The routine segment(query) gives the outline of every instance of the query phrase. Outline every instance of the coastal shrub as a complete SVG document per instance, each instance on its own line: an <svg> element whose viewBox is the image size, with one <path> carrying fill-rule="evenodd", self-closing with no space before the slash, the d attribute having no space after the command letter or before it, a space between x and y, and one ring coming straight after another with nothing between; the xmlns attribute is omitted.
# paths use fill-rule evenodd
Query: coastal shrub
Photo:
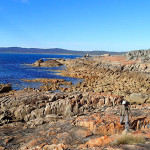
<svg viewBox="0 0 150 150"><path fill-rule="evenodd" d="M140 136L140 137L132 135L131 135L125 134L127 135L123 135L116 139L112 144L112 145L117 146L121 145L122 144L130 144L131 145L141 143L145 143L146 141L144 137Z"/></svg>

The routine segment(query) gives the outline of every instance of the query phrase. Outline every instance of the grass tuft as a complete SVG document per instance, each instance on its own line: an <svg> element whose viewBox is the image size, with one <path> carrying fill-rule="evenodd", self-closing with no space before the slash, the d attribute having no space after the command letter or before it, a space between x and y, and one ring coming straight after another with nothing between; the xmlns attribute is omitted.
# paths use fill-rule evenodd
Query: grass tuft
<svg viewBox="0 0 150 150"><path fill-rule="evenodd" d="M128 135L123 135L117 139L112 143L112 145L117 146L121 145L122 144L127 144L131 145L135 144L142 143L144 144L146 141L144 137L140 137L132 135L130 135L126 134Z"/></svg>

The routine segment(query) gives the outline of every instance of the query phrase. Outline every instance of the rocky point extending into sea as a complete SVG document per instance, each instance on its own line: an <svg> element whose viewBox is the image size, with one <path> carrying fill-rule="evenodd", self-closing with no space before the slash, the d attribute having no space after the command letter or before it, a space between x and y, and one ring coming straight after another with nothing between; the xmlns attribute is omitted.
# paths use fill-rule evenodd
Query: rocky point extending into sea
<svg viewBox="0 0 150 150"><path fill-rule="evenodd" d="M22 79L27 82L39 82L43 83L40 89L25 88L24 90L16 91L11 91L11 88L9 84L0 86L0 150L4 149L37 150L74 150L79 149L94 150L123 150L127 149L132 150L136 149L143 150L148 150L150 146L150 60L147 56L145 51L140 52L139 51L129 53L125 56L111 56L107 55L99 56L85 57L73 59L58 59L51 61L47 61L39 60L32 65L37 67L54 66L58 66L62 65L66 66L64 69L59 71L61 75L72 77L81 78L84 80L75 85L62 79L36 79L32 80ZM130 128L129 133L125 133L124 126L119 124L120 117L119 112L121 101L124 99L131 103L132 118L130 121ZM52 92L57 90L61 92ZM146 56L146 60L142 58Z"/></svg>

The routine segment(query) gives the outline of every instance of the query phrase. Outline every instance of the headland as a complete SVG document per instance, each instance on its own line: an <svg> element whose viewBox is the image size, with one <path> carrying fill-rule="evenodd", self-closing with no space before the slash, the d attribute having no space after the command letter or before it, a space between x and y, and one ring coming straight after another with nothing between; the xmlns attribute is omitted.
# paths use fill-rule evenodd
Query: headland
<svg viewBox="0 0 150 150"><path fill-rule="evenodd" d="M84 57L73 59L57 59L54 61L48 61L37 60L33 65L37 67L60 65L66 66L64 70L59 71L61 75L66 76L80 78L84 81L75 85L60 79L38 79L30 80L24 79L24 81L31 82L40 82L44 85L39 89L24 88L24 90L16 91L11 91L8 84L4 89L5 85L1 86L0 103L0 141L1 149L18 149L23 150L27 149L46 150L51 150L55 149L64 150L86 149L90 150L94 149L99 150L109 150L140 149L148 150L150 146L150 60L147 56L148 53L144 51L140 52L134 52L128 53L124 56L114 55L116 56L105 55L88 57ZM119 109L123 98L131 104L132 118L130 118L130 128L128 133L124 130L124 126L119 123L120 118ZM58 90L60 92L52 92Z"/></svg>

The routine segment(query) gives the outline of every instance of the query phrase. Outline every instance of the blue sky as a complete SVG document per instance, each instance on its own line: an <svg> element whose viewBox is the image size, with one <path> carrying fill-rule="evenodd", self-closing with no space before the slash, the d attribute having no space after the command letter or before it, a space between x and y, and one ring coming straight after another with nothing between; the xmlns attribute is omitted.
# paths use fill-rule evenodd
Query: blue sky
<svg viewBox="0 0 150 150"><path fill-rule="evenodd" d="M125 51L137 49L146 49L150 48L150 0L0 0L0 47L18 46L23 47L55 48L63 48L73 50L97 50L120 51Z"/></svg>

